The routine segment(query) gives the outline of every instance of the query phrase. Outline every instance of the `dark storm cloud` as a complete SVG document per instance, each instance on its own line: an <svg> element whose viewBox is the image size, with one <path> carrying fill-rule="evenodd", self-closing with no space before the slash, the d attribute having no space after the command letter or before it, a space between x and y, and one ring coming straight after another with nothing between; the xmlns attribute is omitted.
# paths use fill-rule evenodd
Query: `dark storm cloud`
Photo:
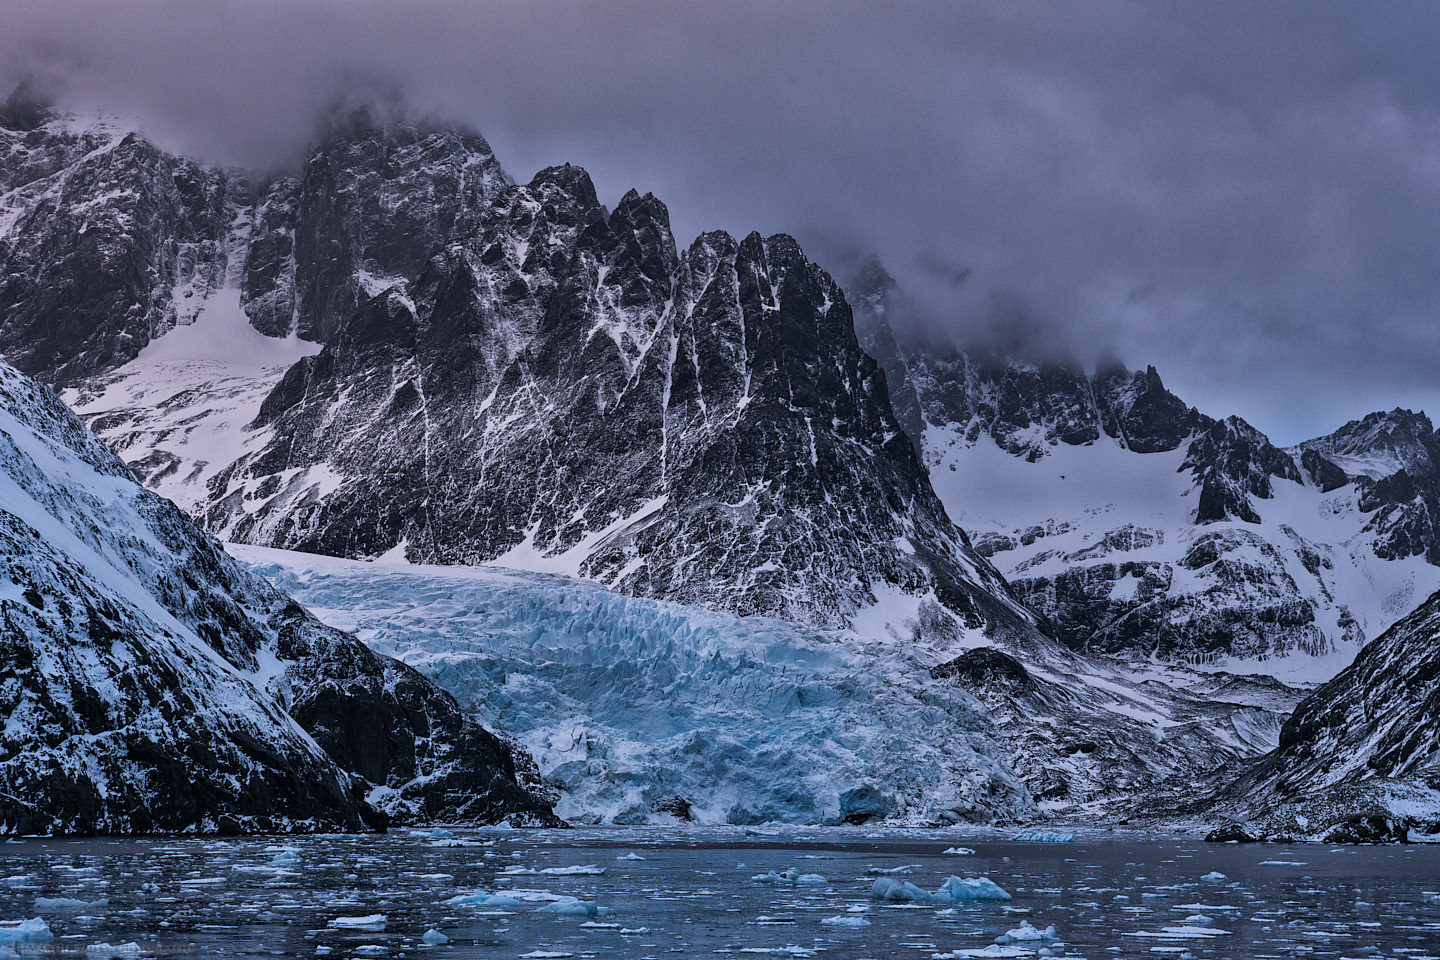
<svg viewBox="0 0 1440 960"><path fill-rule="evenodd" d="M795 232L811 251L875 250L903 283L932 334L993 339L1013 318L1026 347L1092 358L1109 347L1133 364L1155 363L1183 396L1214 413L1238 412L1289 441L1380 405L1428 405L1440 413L1440 273L1433 264L1440 238L1440 10L1433 3L1187 2L996 0L989 2L571 2L111 0L7 0L0 8L0 82L35 76L75 103L137 115L167 143L226 161L271 165L296 155L320 110L339 95L386 96L481 128L517 178L563 159L585 164L610 203L632 184L666 199L682 240L706 228Z"/></svg>

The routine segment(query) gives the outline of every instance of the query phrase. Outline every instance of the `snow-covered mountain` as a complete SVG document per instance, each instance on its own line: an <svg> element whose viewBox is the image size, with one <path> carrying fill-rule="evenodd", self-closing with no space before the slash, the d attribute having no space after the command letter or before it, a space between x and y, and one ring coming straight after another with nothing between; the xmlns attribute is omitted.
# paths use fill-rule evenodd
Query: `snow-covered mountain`
<svg viewBox="0 0 1440 960"><path fill-rule="evenodd" d="M1404 411L1376 414L1292 450L1279 449L1243 420L1202 415L1169 392L1153 368L1137 373L1111 362L1090 373L1073 364L1022 362L898 345L886 309L894 285L873 264L853 284L858 324L902 396L914 396L922 424L916 436L937 493L950 513L1032 609L1046 617L1066 644L1077 650L1213 665L1304 681L1325 681L1350 662L1359 649L1440 586L1436 533L1429 521L1437 505L1436 434L1425 416Z"/></svg>
<svg viewBox="0 0 1440 960"><path fill-rule="evenodd" d="M677 251L663 203L632 191L608 211L584 171L570 165L543 170L525 185L512 185L479 135L383 118L361 110L328 126L297 177L255 183L167 156L137 135L56 119L4 129L6 227L0 233L0 348L22 368L71 390L65 396L146 480L227 539L358 558L397 552L415 561L500 564L579 574L629 593L838 626L900 594L905 610L931 596L961 622L1033 629L1031 614L946 515L891 409L883 375L858 345L845 295L787 236L706 234ZM180 187L198 179L209 185L200 226ZM82 291L112 286L95 310L79 309ZM105 254L71 270L70 247Z"/></svg>
<svg viewBox="0 0 1440 960"><path fill-rule="evenodd" d="M408 820L552 820L548 801L516 780L528 775L530 760L464 715L451 697L410 668L372 652L353 637L320 624L298 605L237 563L172 504L138 486L122 462L46 388L0 362L0 642L4 649L0 704L7 719L0 736L0 831L31 833L360 829L382 825L387 815Z"/></svg>
<svg viewBox="0 0 1440 960"><path fill-rule="evenodd" d="M983 361L904 348L884 321L889 280L878 269L849 296L787 236L705 234L678 250L662 202L633 191L607 210L584 171L566 164L514 184L479 134L357 112L329 124L294 177L252 178L174 158L118 124L82 123L41 112L0 114L0 352L53 385L144 481L228 540L342 557L318 575L312 560L257 559L265 573L446 684L471 708L524 738L574 814L611 819L662 816L676 796L703 818L827 820L879 805L909 819L1018 818L1044 811L1133 811L1270 749L1297 691L1238 670L1322 680L1440 579L1422 554L1428 487L1410 445L1385 447L1407 471L1352 477L1374 431L1353 430L1333 447L1283 451L1239 419L1211 420L1172 396L1155 373ZM757 706L813 696L843 725L879 713L863 737L775 754L735 731L774 719ZM620 720L656 707L678 739L649 740ZM824 717L779 711L785 737L814 736ZM443 571L414 563L516 567L536 575ZM799 793L776 795L775 771L795 771ZM646 657L664 665L654 682L634 671ZM556 739L583 727L587 752ZM419 614L404 596L437 597ZM663 647L656 628L687 639ZM742 687L764 696L734 707Z"/></svg>

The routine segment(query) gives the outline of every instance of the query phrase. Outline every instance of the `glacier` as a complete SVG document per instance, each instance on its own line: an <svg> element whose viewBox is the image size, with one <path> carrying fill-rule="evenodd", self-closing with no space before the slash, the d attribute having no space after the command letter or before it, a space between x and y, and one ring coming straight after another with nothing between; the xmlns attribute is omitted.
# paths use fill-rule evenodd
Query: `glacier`
<svg viewBox="0 0 1440 960"><path fill-rule="evenodd" d="M923 644L816 630L773 619L741 617L663 601L622 596L589 582L531 572L354 561L234 544L232 553L307 605L323 622L345 625L378 652L388 652L437 681L480 719L499 720L533 754L546 780L563 791L556 813L573 822L673 822L677 814L704 823L818 823L882 812L899 821L932 822L945 810L976 821L1029 819L1038 811L1029 790L1006 763L1006 749L980 703L962 689L933 682L929 666L943 657Z"/></svg>

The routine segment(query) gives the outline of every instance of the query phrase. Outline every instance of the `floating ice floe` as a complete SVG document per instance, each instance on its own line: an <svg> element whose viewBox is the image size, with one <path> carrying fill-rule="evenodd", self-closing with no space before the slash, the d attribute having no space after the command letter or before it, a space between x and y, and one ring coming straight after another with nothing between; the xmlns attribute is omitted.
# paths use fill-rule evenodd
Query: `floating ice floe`
<svg viewBox="0 0 1440 960"><path fill-rule="evenodd" d="M864 917L856 914L848 914L829 917L821 920L821 925L852 928L870 927L871 922Z"/></svg>
<svg viewBox="0 0 1440 960"><path fill-rule="evenodd" d="M1210 926L1200 926L1187 925L1183 926L1167 926L1158 931L1143 931L1125 932L1123 936L1134 938L1174 941L1193 940L1207 940L1222 936L1230 935L1230 931L1220 929Z"/></svg>
<svg viewBox="0 0 1440 960"><path fill-rule="evenodd" d="M328 926L332 928L371 932L381 932L387 927L387 916L382 913L358 917L338 917L330 920Z"/></svg>
<svg viewBox="0 0 1440 960"><path fill-rule="evenodd" d="M449 942L450 938L438 930L433 928L426 931L421 938L422 942L428 945L440 945Z"/></svg>
<svg viewBox="0 0 1440 960"><path fill-rule="evenodd" d="M127 957L140 955L143 951L139 944L135 942L130 942L112 945L104 942L88 945L85 949L86 955L94 957Z"/></svg>
<svg viewBox="0 0 1440 960"><path fill-rule="evenodd" d="M0 944L5 944L21 942L41 942L53 939L53 934L48 925L43 918L36 917L27 920L9 921L0 921Z"/></svg>
<svg viewBox="0 0 1440 960"><path fill-rule="evenodd" d="M590 865L556 867L537 869L520 866L511 866L501 871L502 875L514 876L531 875L566 876L586 875L591 876L601 875L605 874L605 869L592 864Z"/></svg>
<svg viewBox="0 0 1440 960"><path fill-rule="evenodd" d="M507 893L492 893L484 891L475 891L467 894L459 894L446 900L445 904L456 905L501 907L522 905L522 901Z"/></svg>
<svg viewBox="0 0 1440 960"><path fill-rule="evenodd" d="M754 882L769 883L788 883L800 885L823 885L828 883L825 877L818 874L802 874L796 868L791 868L782 873L772 871L751 877Z"/></svg>
<svg viewBox="0 0 1440 960"><path fill-rule="evenodd" d="M646 858L633 852L616 858L617 860L626 861L644 861Z"/></svg>
<svg viewBox="0 0 1440 960"><path fill-rule="evenodd" d="M1010 840L1024 842L1064 843L1074 842L1075 838L1074 834L1070 833L1032 830L1033 831L1021 831L1011 836Z"/></svg>
<svg viewBox="0 0 1440 960"><path fill-rule="evenodd" d="M954 902L978 900L1011 900L1012 896L988 878L965 878L951 876L933 893L924 890L912 883L883 877L875 881L871 891L872 899L893 902Z"/></svg>
<svg viewBox="0 0 1440 960"><path fill-rule="evenodd" d="M1035 951L1026 948L994 944L981 948L971 948L959 949L949 953L938 954L932 954L933 960L964 960L964 958L1009 958L1030 957L1035 955Z"/></svg>
<svg viewBox="0 0 1440 960"><path fill-rule="evenodd" d="M298 850L291 848L287 848L276 853L269 863L280 866L291 866L296 865L302 862L302 858Z"/></svg>
<svg viewBox="0 0 1440 960"><path fill-rule="evenodd" d="M353 951L353 956L368 958L388 957L389 951L387 946L375 944L368 944L356 947Z"/></svg>
<svg viewBox="0 0 1440 960"><path fill-rule="evenodd" d="M785 958L805 958L818 956L816 950L795 945L774 947L748 947L740 948L737 952L744 954L755 954Z"/></svg>
<svg viewBox="0 0 1440 960"><path fill-rule="evenodd" d="M903 865L898 867L888 868L870 867L865 870L865 874L871 876L883 876L888 875L911 874L917 865Z"/></svg>
<svg viewBox="0 0 1440 960"><path fill-rule="evenodd" d="M574 953L553 951L536 950L520 955L523 960L562 960L562 958L569 958L574 957Z"/></svg>
<svg viewBox="0 0 1440 960"><path fill-rule="evenodd" d="M1209 882L1221 882L1228 879L1228 876L1218 871L1213 871L1202 876L1201 880Z"/></svg>
<svg viewBox="0 0 1440 960"><path fill-rule="evenodd" d="M40 911L59 911L102 910L108 908L109 904L108 899L101 899L90 901L72 898L56 897L37 897L34 902L35 908Z"/></svg>
<svg viewBox="0 0 1440 960"><path fill-rule="evenodd" d="M1056 942L1059 938L1054 925L1050 925L1043 930L1036 927L1027 921L1022 921L1021 925L1006 932L995 939L995 944L1008 945L1022 943L1040 943L1044 944Z"/></svg>
<svg viewBox="0 0 1440 960"><path fill-rule="evenodd" d="M975 855L976 851L972 848L960 847L949 847L943 851L944 854L951 855Z"/></svg>

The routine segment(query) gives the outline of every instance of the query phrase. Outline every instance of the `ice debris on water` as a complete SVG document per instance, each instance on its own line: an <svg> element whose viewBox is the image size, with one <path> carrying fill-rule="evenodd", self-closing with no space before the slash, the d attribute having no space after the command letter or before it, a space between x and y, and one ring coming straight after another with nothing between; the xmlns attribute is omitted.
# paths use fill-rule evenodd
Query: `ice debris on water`
<svg viewBox="0 0 1440 960"><path fill-rule="evenodd" d="M1050 843L1065 843L1074 842L1075 838L1073 833L1031 830L1027 831L1021 831L1011 836L1011 840L1021 842Z"/></svg>
<svg viewBox="0 0 1440 960"><path fill-rule="evenodd" d="M53 934L43 918L37 917L26 920L10 921L0 921L0 944L4 944L20 942L38 942L53 939Z"/></svg>
<svg viewBox="0 0 1440 960"><path fill-rule="evenodd" d="M1228 876L1218 871L1212 871L1202 876L1201 880L1209 882L1221 882L1228 879Z"/></svg>
<svg viewBox="0 0 1440 960"><path fill-rule="evenodd" d="M502 907L509 906L521 906L523 901L507 893L492 893L482 890L478 890L473 892L454 896L445 901L446 904L453 905Z"/></svg>
<svg viewBox="0 0 1440 960"><path fill-rule="evenodd" d="M769 883L788 883L800 885L823 885L828 883L826 878L817 874L803 874L793 867L781 873L773 871L751 877L754 882Z"/></svg>
<svg viewBox="0 0 1440 960"><path fill-rule="evenodd" d="M853 928L869 927L872 923L863 916L851 914L828 917L820 921L822 925Z"/></svg>
<svg viewBox="0 0 1440 960"><path fill-rule="evenodd" d="M450 938L439 930L433 928L426 931L422 936L422 942L429 945L441 945L449 942Z"/></svg>
<svg viewBox="0 0 1440 960"><path fill-rule="evenodd" d="M949 847L944 850L943 853L949 855L975 855L976 851L972 848L960 847Z"/></svg>
<svg viewBox="0 0 1440 960"><path fill-rule="evenodd" d="M520 866L510 866L501 871L502 875L515 876L527 875L576 876L581 875L596 876L605 874L605 868L592 864L588 865L556 867L537 869Z"/></svg>
<svg viewBox="0 0 1440 960"><path fill-rule="evenodd" d="M988 878L965 878L950 876L935 892L928 892L910 882L883 877L875 881L871 891L872 900L898 902L934 902L939 903L981 900L1010 901L1012 896Z"/></svg>
<svg viewBox="0 0 1440 960"><path fill-rule="evenodd" d="M139 956L143 951L137 942L130 942L114 945L104 942L88 945L85 949L86 954L93 957L122 957Z"/></svg>
<svg viewBox="0 0 1440 960"><path fill-rule="evenodd" d="M622 856L617 857L616 859L622 861L644 861L646 858L637 854L632 852Z"/></svg>

